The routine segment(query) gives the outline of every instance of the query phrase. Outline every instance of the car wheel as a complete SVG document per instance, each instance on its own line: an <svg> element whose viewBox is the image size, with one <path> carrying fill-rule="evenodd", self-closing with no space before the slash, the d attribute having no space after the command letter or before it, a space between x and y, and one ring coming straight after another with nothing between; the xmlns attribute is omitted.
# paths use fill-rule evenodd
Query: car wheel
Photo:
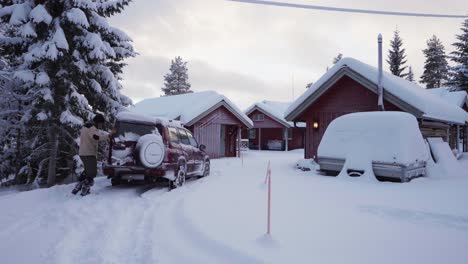
<svg viewBox="0 0 468 264"><path fill-rule="evenodd" d="M204 164L204 168L202 176L203 177L209 176L210 172L210 161L208 160L206 160Z"/></svg>
<svg viewBox="0 0 468 264"><path fill-rule="evenodd" d="M112 178L111 181L111 185L113 186L117 186L122 184L122 180L119 178Z"/></svg>
<svg viewBox="0 0 468 264"><path fill-rule="evenodd" d="M186 176L186 166L183 164L181 164L175 174L175 180L170 182L170 189L173 189L181 187L185 184Z"/></svg>

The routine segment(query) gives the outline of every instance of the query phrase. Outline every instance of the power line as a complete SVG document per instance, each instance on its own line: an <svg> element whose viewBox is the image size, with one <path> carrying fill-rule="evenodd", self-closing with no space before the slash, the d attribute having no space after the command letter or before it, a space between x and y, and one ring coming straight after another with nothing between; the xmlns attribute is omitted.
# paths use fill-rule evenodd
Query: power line
<svg viewBox="0 0 468 264"><path fill-rule="evenodd" d="M228 1L246 3L251 4L266 5L283 7L287 7L305 9L323 10L326 11L339 12L358 13L380 15L400 16L423 17L451 18L467 18L468 15L462 15L440 14L421 13L403 12L385 11L373 10L361 9L343 8L324 6L311 5L301 4L288 3L284 2L278 2L258 0L226 0Z"/></svg>

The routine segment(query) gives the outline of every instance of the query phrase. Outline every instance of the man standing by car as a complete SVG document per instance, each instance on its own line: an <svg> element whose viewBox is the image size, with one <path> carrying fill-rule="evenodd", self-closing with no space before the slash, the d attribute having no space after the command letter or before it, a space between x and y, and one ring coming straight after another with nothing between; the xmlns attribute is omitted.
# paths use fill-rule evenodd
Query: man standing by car
<svg viewBox="0 0 468 264"><path fill-rule="evenodd" d="M79 181L71 193L76 194L81 190L81 195L84 196L90 193L90 188L94 183L94 179L97 174L97 155L98 145L99 141L107 140L116 132L113 130L109 133L104 135L99 133L99 129L103 129L105 121L104 115L100 114L96 114L91 122L86 123L80 131L80 135L79 156L83 163L84 167L84 173L79 177Z"/></svg>

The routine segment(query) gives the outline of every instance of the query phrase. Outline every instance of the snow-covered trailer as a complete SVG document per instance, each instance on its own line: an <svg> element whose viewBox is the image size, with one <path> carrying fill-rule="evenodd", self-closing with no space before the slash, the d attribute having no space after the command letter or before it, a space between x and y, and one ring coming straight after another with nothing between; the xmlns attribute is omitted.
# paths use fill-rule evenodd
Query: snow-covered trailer
<svg viewBox="0 0 468 264"><path fill-rule="evenodd" d="M192 132L199 143L207 146L205 151L211 158L234 157L240 153L240 139L242 131L252 128L253 124L251 120L232 102L224 96L213 91L205 91L172 96L166 96L142 100L133 107L131 111L142 114L154 116L159 116L179 121Z"/></svg>
<svg viewBox="0 0 468 264"><path fill-rule="evenodd" d="M378 111L378 69L352 58L343 58L331 68L288 108L285 114L285 120L292 122L306 122L305 143L305 158L316 158L318 147L329 124L335 119L346 114L360 112ZM383 100L386 111L400 111L409 113L416 117L423 137L441 137L450 143L459 147L462 142L463 134L459 132L454 142L454 137L450 137L452 130L457 127L466 129L466 125L468 121L468 114L462 109L449 103L416 84L383 71L382 84L384 89Z"/></svg>
<svg viewBox="0 0 468 264"><path fill-rule="evenodd" d="M354 113L342 116L332 121L328 127L319 146L317 161L321 170L328 174L336 174L340 173L359 176L369 170L377 177L397 179L404 182L416 177L425 175L426 162L430 157L428 148L418 127L418 123L415 117L407 113L386 111L388 112L376 112Z"/></svg>
<svg viewBox="0 0 468 264"><path fill-rule="evenodd" d="M271 150L291 150L304 148L304 143L305 123L297 123L289 122L284 119L284 112L291 103L270 101L264 100L264 101L256 103L249 107L245 112L246 114L253 122L254 127L252 129L245 133L244 137L249 138L249 145L251 149L255 149L262 150L266 149Z"/></svg>

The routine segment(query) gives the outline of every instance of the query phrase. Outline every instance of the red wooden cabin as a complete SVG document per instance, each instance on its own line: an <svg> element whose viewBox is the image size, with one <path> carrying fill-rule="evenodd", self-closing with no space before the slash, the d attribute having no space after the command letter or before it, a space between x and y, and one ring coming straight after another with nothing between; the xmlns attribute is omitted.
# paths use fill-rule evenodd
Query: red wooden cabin
<svg viewBox="0 0 468 264"><path fill-rule="evenodd" d="M179 120L185 127L192 131L199 144L204 144L206 147L206 152L211 158L230 157L235 157L240 152L240 148L239 144L242 131L253 127L252 121L236 106L226 97L213 91L205 91L180 95L159 97L144 100L134 105L132 111L143 114L155 116L159 116L175 120Z"/></svg>
<svg viewBox="0 0 468 264"><path fill-rule="evenodd" d="M344 58L334 66L288 108L285 114L285 119L289 121L306 123L305 144L305 158L316 158L318 146L327 127L335 118L350 113L368 111L378 111L377 81L378 75L378 69L351 58ZM383 97L386 111L404 111L412 114L418 119L421 131L424 137L441 137L448 141L452 147L467 150L467 134L461 132L466 131L468 122L468 114L460 108L448 103L437 96L433 95L418 85L384 72L383 81L384 92ZM464 147L458 145L462 140Z"/></svg>
<svg viewBox="0 0 468 264"><path fill-rule="evenodd" d="M248 131L242 138L249 138L249 146L251 149L266 150L291 150L304 148L304 143L305 123L297 123L296 125L292 122L287 122L284 118L284 112L290 104L290 103L267 101L263 101L253 105L246 110L246 114L253 122L253 128Z"/></svg>

